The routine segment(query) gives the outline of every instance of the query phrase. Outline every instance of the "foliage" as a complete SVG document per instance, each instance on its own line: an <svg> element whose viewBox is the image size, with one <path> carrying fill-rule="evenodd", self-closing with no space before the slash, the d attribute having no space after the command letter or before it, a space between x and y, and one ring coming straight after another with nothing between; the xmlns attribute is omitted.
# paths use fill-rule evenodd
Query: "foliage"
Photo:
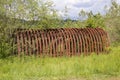
<svg viewBox="0 0 120 80"><path fill-rule="evenodd" d="M93 14L89 14L88 19L86 21L88 27L94 27L92 28L98 27L105 28L104 22L104 18L102 17L100 13L94 15Z"/></svg>
<svg viewBox="0 0 120 80"><path fill-rule="evenodd" d="M0 58L4 57L12 53L13 47L15 45L12 45L13 41L12 38L13 40L13 31L17 28L36 28L37 25L37 28L49 28L53 26L55 26L57 27L58 23L59 25L60 20L58 20L58 16L56 11L57 10L53 9L53 3L51 1L35 0L1 0L0 3L0 45L1 43L0 48Z"/></svg>
<svg viewBox="0 0 120 80"><path fill-rule="evenodd" d="M65 80L68 79L68 80L74 78L74 79L79 78L87 78L87 80L93 80L97 78L97 80L104 80L104 78L109 77L119 77L120 75L120 57L119 59L120 53L120 46L116 47L111 47L111 50L109 54L104 53L102 54L97 55L93 53L92 55L86 56L80 55L82 56L66 57L56 57L58 58L44 57L46 58L32 56L16 57L10 57L4 60L2 59L0 59L0 66L1 64L0 71L0 79L5 80L34 80L32 79L38 80L42 80L40 79L47 80L45 79L50 80L55 78L55 80L58 79L64 79L65 77ZM110 80L112 80L111 78Z"/></svg>
<svg viewBox="0 0 120 80"><path fill-rule="evenodd" d="M112 0L112 2L111 7L107 10L105 11L107 11L105 20L107 21L105 22L107 26L107 27L106 31L107 29L109 33L111 38L112 42L118 42L119 44L120 40L120 26L119 28L120 24L120 20L119 22L120 18L120 5L114 0Z"/></svg>
<svg viewBox="0 0 120 80"><path fill-rule="evenodd" d="M4 58L10 55L14 47L15 46L11 44L13 44L12 34L13 30L12 31L13 28L12 27L8 27L9 23L8 19L7 19L5 15L1 20L0 18L0 58ZM5 24L3 21L3 20L6 22Z"/></svg>
<svg viewBox="0 0 120 80"><path fill-rule="evenodd" d="M92 11L88 12L87 12L83 10L81 10L79 14L80 18L83 18L84 19L83 23L84 21L85 26L95 28L95 27L99 27L105 29L109 34L111 41L111 42L115 42L119 43L120 41L120 29L119 24L120 26L120 20L119 22L120 18L120 7L119 3L116 2L116 0L111 0L111 6L105 6L105 8L106 14L104 15L99 14L101 13L95 14L94 15Z"/></svg>
<svg viewBox="0 0 120 80"><path fill-rule="evenodd" d="M108 32L110 36L111 42L115 42L119 43L120 41L120 26L119 28L120 23L119 18L120 20L120 6L115 0L111 0L111 4L110 8L106 8L106 13L107 14L103 15L99 13L95 14L94 15L92 11L88 12L81 10L79 14L79 18L75 20L70 19L68 14L70 9L66 6L64 11L63 12L64 15L60 15L58 11L54 8L54 5L52 1L48 0L0 0L0 45L1 43L0 48L1 52L0 53L0 57L3 56L10 54L13 48L11 45L13 41L12 38L12 34L15 28L37 28L43 29L50 28L69 28L73 27L77 28L92 27L92 28L99 27L104 29Z"/></svg>
<svg viewBox="0 0 120 80"><path fill-rule="evenodd" d="M79 14L79 17L85 19L84 21L85 23L84 22L85 26L94 28L97 27L105 28L104 19L104 17L99 13L95 14L94 15L92 11L88 12L86 12L83 10L81 10Z"/></svg>

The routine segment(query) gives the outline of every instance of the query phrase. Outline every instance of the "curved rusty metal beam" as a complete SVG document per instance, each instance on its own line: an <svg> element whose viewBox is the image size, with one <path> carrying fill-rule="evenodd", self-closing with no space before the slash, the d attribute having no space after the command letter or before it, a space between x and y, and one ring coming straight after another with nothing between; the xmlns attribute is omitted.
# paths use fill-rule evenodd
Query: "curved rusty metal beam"
<svg viewBox="0 0 120 80"><path fill-rule="evenodd" d="M17 51L18 55L24 54L29 55L36 54L34 55L47 56L52 56L57 57L55 56L60 56L67 55L65 56L77 55L81 55L79 54L84 53L85 55L89 54L93 52L99 53L105 51L108 46L110 46L110 42L108 34L103 29L99 28L63 28L65 29L62 28L58 29L48 29L44 30L26 29L17 29L16 32L16 37Z"/></svg>

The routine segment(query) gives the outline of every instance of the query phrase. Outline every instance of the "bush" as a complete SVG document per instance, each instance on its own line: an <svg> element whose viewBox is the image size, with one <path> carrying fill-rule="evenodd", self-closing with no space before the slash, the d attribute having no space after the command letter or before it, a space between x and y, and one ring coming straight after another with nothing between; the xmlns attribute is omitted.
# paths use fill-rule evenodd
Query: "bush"
<svg viewBox="0 0 120 80"><path fill-rule="evenodd" d="M12 31L13 31L11 27L11 29L8 27L4 27L0 26L0 58L5 58L9 56L12 52L14 48L13 40L12 35Z"/></svg>

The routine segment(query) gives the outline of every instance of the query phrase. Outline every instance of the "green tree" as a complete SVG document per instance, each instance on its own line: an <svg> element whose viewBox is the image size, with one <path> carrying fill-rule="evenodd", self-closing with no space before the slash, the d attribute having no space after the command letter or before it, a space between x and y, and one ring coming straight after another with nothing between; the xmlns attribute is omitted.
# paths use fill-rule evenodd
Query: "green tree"
<svg viewBox="0 0 120 80"><path fill-rule="evenodd" d="M104 21L104 20L103 16L99 13L94 15L91 11L90 13L86 14L88 15L88 19L86 21L87 26L90 27L94 27L92 28L98 27L105 28Z"/></svg>
<svg viewBox="0 0 120 80"><path fill-rule="evenodd" d="M82 21L85 27L87 26L88 27L92 27L93 28L98 27L105 28L104 19L104 17L99 13L95 14L94 15L92 11L88 12L87 12L83 10L82 9L78 15L79 15L79 20L83 20Z"/></svg>
<svg viewBox="0 0 120 80"><path fill-rule="evenodd" d="M120 18L120 4L115 1L117 0L111 0L111 5L109 9L106 9L106 13L107 11L105 19L105 23L107 27L107 29L110 35L111 39L111 41L116 42L120 42L120 20L119 22Z"/></svg>
<svg viewBox="0 0 120 80"><path fill-rule="evenodd" d="M54 26L58 26L57 25L59 21L58 17L57 12L53 7L54 6L52 1L36 0L0 0L0 57L4 57L10 54L13 48L11 44L13 43L12 34L14 30L14 28L27 28L27 27L31 28L35 28L37 25L37 28L49 28Z"/></svg>

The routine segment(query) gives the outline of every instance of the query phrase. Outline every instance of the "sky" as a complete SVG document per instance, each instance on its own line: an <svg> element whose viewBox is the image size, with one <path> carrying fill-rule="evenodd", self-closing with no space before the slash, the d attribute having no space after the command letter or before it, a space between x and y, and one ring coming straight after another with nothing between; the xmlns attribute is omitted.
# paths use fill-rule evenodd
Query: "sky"
<svg viewBox="0 0 120 80"><path fill-rule="evenodd" d="M68 13L69 17L73 19L77 19L78 17L78 13L83 9L85 11L89 11L87 12L91 11L95 14L99 12L102 14L106 13L105 12L104 7L105 5L110 6L111 4L111 0L51 0L54 2L55 8L56 9L57 9L60 15L64 15L63 14L65 7L65 6L69 9ZM120 0L115 0L119 3L120 3Z"/></svg>

